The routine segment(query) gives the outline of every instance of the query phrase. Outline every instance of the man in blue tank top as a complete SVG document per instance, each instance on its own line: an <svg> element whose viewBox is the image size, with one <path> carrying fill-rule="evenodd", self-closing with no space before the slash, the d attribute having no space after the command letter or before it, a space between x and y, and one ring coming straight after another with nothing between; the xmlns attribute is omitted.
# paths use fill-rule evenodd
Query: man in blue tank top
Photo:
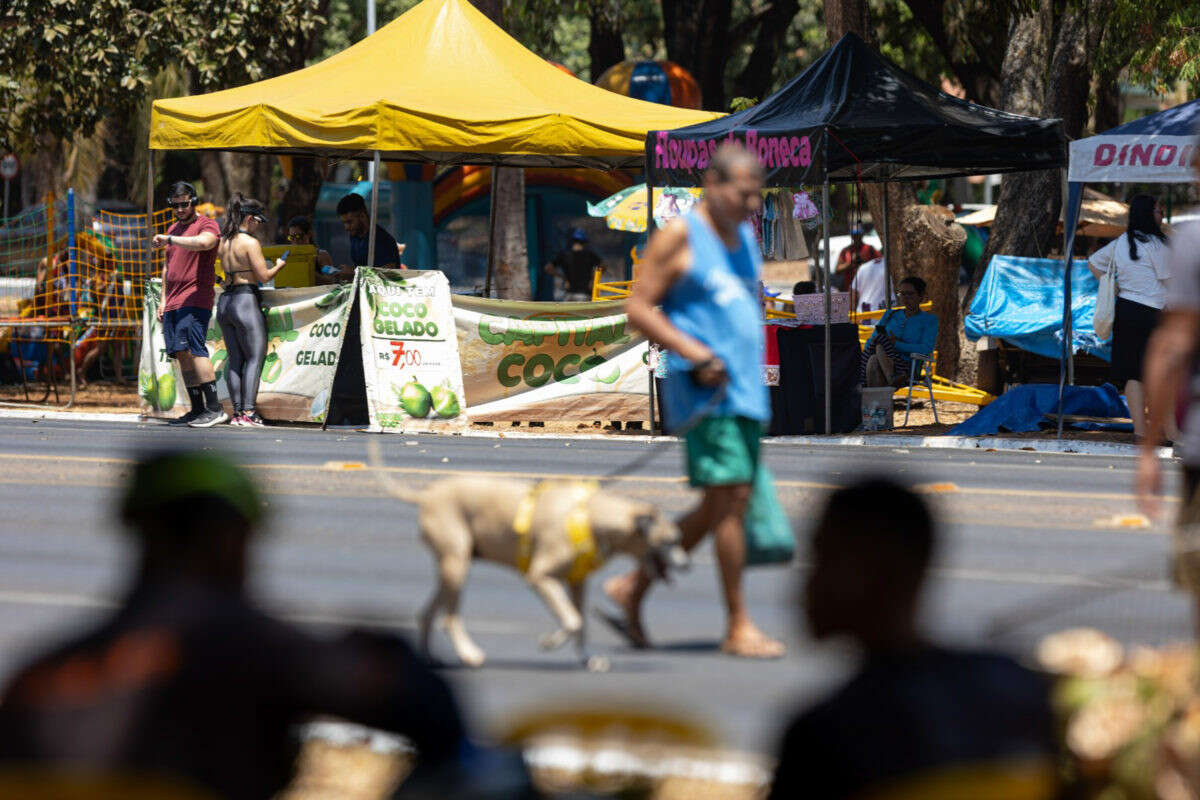
<svg viewBox="0 0 1200 800"><path fill-rule="evenodd" d="M760 376L764 350L761 309L756 295L761 264L752 229L744 220L760 207L763 176L758 160L741 145L725 145L715 153L704 175L704 198L687 216L675 219L650 239L639 267L638 281L626 307L630 323L668 351L668 373L664 387L665 419L670 429L685 436L689 482L703 490L701 503L679 521L684 547L690 550L712 530L729 620L722 651L742 657L772 658L782 656L785 647L759 630L751 620L740 586L745 557L743 521L758 465L760 435L770 415L768 392ZM640 618L640 604L653 579L639 569L605 583L606 595L622 609L625 617L608 619L635 646L648 646Z"/></svg>

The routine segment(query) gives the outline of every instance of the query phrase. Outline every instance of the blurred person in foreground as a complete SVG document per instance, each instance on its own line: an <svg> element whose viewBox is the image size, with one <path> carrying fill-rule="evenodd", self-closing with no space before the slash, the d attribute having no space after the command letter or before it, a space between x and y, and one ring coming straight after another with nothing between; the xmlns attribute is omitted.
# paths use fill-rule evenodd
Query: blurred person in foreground
<svg viewBox="0 0 1200 800"><path fill-rule="evenodd" d="M678 521L685 549L692 550L711 530L715 535L715 548L727 612L727 629L720 649L730 655L755 658L777 658L784 654L784 645L761 631L751 619L740 583L745 563L744 517L759 464L760 437L771 415L768 394L760 372L765 347L759 294L760 256L751 226L745 220L761 205L762 169L756 157L740 145L723 145L714 155L704 173L704 197L688 214L674 219L649 239L635 288L625 307L631 324L668 352L668 374L663 386L667 426L684 436L689 483L703 492L700 504ZM621 615L604 618L635 647L649 646L641 621L641 603L654 578L639 569L605 582L605 594L620 609Z"/></svg>
<svg viewBox="0 0 1200 800"><path fill-rule="evenodd" d="M1155 518L1160 511L1161 475L1158 447L1176 412L1177 403L1181 408L1181 434L1176 443L1176 454L1182 456L1183 472L1182 500L1175 529L1173 570L1176 583L1192 595L1194 623L1200 637L1200 366L1197 346L1200 341L1200 224L1193 223L1176 231L1172 238L1165 271L1171 276L1170 290L1162 316L1148 343L1145 358L1144 384L1148 413L1146 432L1142 440L1136 482L1139 505L1146 514ZM1198 134L1193 166L1200 178L1200 138Z"/></svg>
<svg viewBox="0 0 1200 800"><path fill-rule="evenodd" d="M817 521L811 539L811 565L803 590L808 627L815 640L848 637L862 653L858 672L847 684L794 720L784 736L770 799L806 797L967 798L1045 798L1054 796L1054 727L1047 680L1004 656L943 648L928 641L918 628L918 606L938 536L930 510L917 494L887 479L868 479L834 492Z"/></svg>
<svg viewBox="0 0 1200 800"><path fill-rule="evenodd" d="M136 465L120 505L121 517L136 541L141 556L128 595L107 619L20 669L0 698L0 796L12 796L13 786L26 787L25 796L48 796L62 784L110 790L110 796L185 797L270 798L288 784L299 747L293 727L316 715L330 715L403 734L416 744L419 765L435 771L470 754L458 709L447 687L396 637L363 632L316 639L256 609L246 591L249 545L262 520L263 503L248 475L218 455L195 453L169 453L150 457Z"/></svg>

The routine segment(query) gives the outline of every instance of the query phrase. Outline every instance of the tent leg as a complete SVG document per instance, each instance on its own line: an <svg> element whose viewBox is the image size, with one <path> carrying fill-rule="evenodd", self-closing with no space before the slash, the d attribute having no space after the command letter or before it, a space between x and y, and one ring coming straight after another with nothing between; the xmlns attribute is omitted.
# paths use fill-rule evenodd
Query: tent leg
<svg viewBox="0 0 1200 800"><path fill-rule="evenodd" d="M655 371L651 369L649 377L648 396L650 411L651 436L655 434L657 429L655 409L656 396L655 387ZM647 216L646 225L647 243L652 232L654 224L653 217L653 187L649 175L649 170L647 169L646 181L647 193ZM665 354L660 354L660 357L665 357Z"/></svg>
<svg viewBox="0 0 1200 800"><path fill-rule="evenodd" d="M493 166L490 170L489 206L488 249L487 265L485 278L484 297L490 297L496 253L495 248L497 209L495 188L498 174L497 168Z"/></svg>
<svg viewBox="0 0 1200 800"><path fill-rule="evenodd" d="M376 233L378 218L378 204L380 161L380 154L377 149L373 154L371 181L371 199L368 243L367 266L374 267L375 263ZM389 263L395 258L395 254L391 254L392 258L385 260L385 263Z"/></svg>
<svg viewBox="0 0 1200 800"><path fill-rule="evenodd" d="M1062 412L1065 387L1074 384L1073 336L1073 300L1071 258L1082 195L1082 183L1070 183L1065 169L1062 174L1063 180L1064 214L1064 245L1063 249L1064 277L1064 301L1062 331L1063 342L1060 358L1060 370L1057 435L1061 440L1063 433L1063 423Z"/></svg>
<svg viewBox="0 0 1200 800"><path fill-rule="evenodd" d="M886 308L891 306L894 296L889 257L888 216L888 197L890 184L885 182L882 186L882 196L881 200L882 222L881 226L882 236L881 244L883 257L885 262ZM852 312L859 309L851 309Z"/></svg>
<svg viewBox="0 0 1200 800"><path fill-rule="evenodd" d="M824 348L824 404L825 434L831 434L831 408L832 404L831 391L831 292L830 253L829 182L826 176L822 192L824 252L824 293L825 297Z"/></svg>

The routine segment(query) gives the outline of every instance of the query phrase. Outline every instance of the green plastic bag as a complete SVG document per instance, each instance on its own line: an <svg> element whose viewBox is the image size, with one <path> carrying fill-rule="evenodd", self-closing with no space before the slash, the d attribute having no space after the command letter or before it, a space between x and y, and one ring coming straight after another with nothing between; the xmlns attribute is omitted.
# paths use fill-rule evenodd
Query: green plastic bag
<svg viewBox="0 0 1200 800"><path fill-rule="evenodd" d="M760 465L757 470L747 511L744 517L744 524L747 566L781 564L791 562L795 551L795 536L790 523L777 497L772 472L764 465Z"/></svg>

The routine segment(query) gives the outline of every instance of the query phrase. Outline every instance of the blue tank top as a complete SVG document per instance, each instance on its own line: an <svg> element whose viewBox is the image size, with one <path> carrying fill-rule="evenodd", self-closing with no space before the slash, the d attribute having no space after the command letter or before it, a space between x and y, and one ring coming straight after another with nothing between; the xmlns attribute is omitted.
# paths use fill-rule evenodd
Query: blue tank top
<svg viewBox="0 0 1200 800"><path fill-rule="evenodd" d="M707 416L744 416L766 423L770 417L769 395L762 378L764 343L762 311L757 295L761 260L751 226L744 222L739 228L740 247L733 253L701 217L693 212L683 217L687 225L691 266L668 290L662 302L663 311L677 328L705 344L725 363L729 376L725 397ZM667 375L664 385L664 410L667 426L673 430L685 423L714 396L715 389L696 386L688 373L691 363L671 351L667 357Z"/></svg>

